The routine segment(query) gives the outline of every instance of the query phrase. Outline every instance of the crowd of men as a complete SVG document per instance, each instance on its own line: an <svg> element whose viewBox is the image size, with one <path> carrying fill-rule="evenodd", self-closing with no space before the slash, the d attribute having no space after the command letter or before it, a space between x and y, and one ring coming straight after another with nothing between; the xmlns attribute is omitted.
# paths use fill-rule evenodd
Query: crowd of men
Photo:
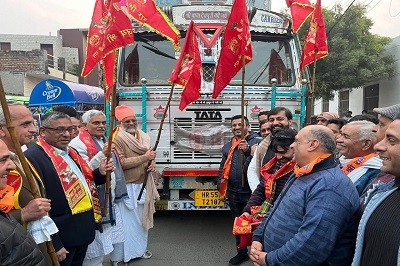
<svg viewBox="0 0 400 266"><path fill-rule="evenodd" d="M147 248L148 231L153 225L154 201L159 197L152 177L147 179L146 186L142 189L145 179L155 171L154 159L157 153L150 148L150 136L137 128L136 115L130 107L121 105L116 108L115 113L118 123L112 144L108 145L105 135L106 131L106 118L103 112L96 110L89 110L80 118L72 107L64 106L42 116L40 126L36 129L30 110L21 103L8 103L11 124L7 125L4 113L0 111L0 168L2 175L0 182L1 197L0 225L2 229L0 235L0 265L52 265L56 260L61 265L83 265L92 266L103 265L104 256L110 254L113 265L126 265L131 259L138 258L150 259L152 254ZM25 150L23 158L18 158L16 144ZM29 168L23 167L25 159ZM105 181L108 175L110 182ZM15 137L11 134L14 129ZM141 188L143 192L139 198Z"/></svg>
<svg viewBox="0 0 400 266"><path fill-rule="evenodd" d="M343 119L333 112L323 112L317 118L316 125L308 125L298 132L290 128L292 124L292 113L286 107L278 107L263 113L260 120L259 143L255 143L253 135L249 130L249 121L244 117L244 134L239 130L242 126L240 116L234 116L231 121L232 130L234 137L222 149L223 154L219 174L219 188L221 195L228 200L232 215L235 219L234 228L237 254L229 260L229 266L239 265L250 259L256 266L265 265L398 265L400 261L400 232L397 225L400 212L397 206L400 194L400 105L374 109L378 119L368 113L354 116L350 113ZM246 235L235 228L239 221L248 221L254 230L252 234L252 241L246 244Z"/></svg>
<svg viewBox="0 0 400 266"><path fill-rule="evenodd" d="M228 201L232 216L258 222L254 227L251 241L245 245L243 236L235 235L237 254L229 260L229 265L238 265L250 259L257 265L399 265L400 230L397 224L400 214L397 204L400 198L400 105L373 109L379 115L378 119L369 115L348 116L347 121L330 112L324 112L318 116L316 125L309 125L298 131L291 128L293 117L291 111L284 107L278 107L259 115L260 132L251 132L248 118L238 115L231 117L232 139L222 147L218 186L221 196ZM62 265L102 265L105 256L109 254L113 265L121 266L136 258L150 259L153 254L147 249L148 231L153 225L154 202L159 197L154 182L156 152L151 149L149 135L138 129L135 112L128 106L117 106L115 113L118 123L110 145L106 137L106 115L99 110L89 110L80 117L71 107L61 107L42 116L39 129L35 127L34 120L28 108L18 103L8 103L11 125L7 126L4 114L0 111L0 208L0 265L52 265L55 259ZM24 148L24 158L19 158L17 154L20 148Z"/></svg>

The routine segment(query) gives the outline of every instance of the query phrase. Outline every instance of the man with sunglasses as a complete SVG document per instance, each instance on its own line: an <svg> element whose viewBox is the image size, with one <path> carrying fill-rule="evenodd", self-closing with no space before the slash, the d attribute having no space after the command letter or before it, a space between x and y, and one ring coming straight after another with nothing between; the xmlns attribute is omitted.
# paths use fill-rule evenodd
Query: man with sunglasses
<svg viewBox="0 0 400 266"><path fill-rule="evenodd" d="M293 169L295 164L293 160L294 151L289 147L294 141L297 132L290 128L284 128L276 131L274 136L271 141L271 145L276 155L260 169L262 177L260 182L248 201L243 211L242 217L240 218L254 223L261 220L273 205L285 185L287 180L293 173ZM245 235L241 235L241 239L240 246L251 245L251 237L250 233Z"/></svg>
<svg viewBox="0 0 400 266"><path fill-rule="evenodd" d="M261 167L260 171L262 178L260 182L250 198L244 210L244 215L246 216L250 215L251 207L254 206L259 206L266 202L265 204L267 208L264 209L264 214L269 210L269 206L272 206L274 201L278 197L290 175L293 173L294 162L292 161L294 153L290 146L293 142L297 133L294 129L288 128L283 128L277 130L271 140L271 146L276 155L271 160Z"/></svg>
<svg viewBox="0 0 400 266"><path fill-rule="evenodd" d="M97 169L92 170L83 158L72 148L68 147L71 139L71 135L75 129L69 116L60 112L49 112L42 117L42 124L37 142L27 150L25 154L31 165L33 172L43 183L47 198L51 200L51 208L49 215L57 225L59 232L52 235L52 240L60 265L82 265L88 245L94 240L96 227L100 230L101 212L96 186L105 183L105 175L107 170L113 171L115 167L110 159L107 163L104 158Z"/></svg>
<svg viewBox="0 0 400 266"><path fill-rule="evenodd" d="M122 168L118 156L113 149L111 154L116 167L115 171L111 173L111 187L107 215L102 220L103 232L96 231L96 235L95 239L88 247L83 266L101 266L105 255L110 254L114 248L115 244L124 242L124 233L122 223L122 219L117 202L121 201L127 197L126 186ZM106 128L106 119L105 114L101 111L93 109L86 112L82 115L82 123L83 127L79 130L79 135L71 140L69 145L77 150L86 161L92 169L98 168L102 159L106 158L108 145L105 138ZM97 188L102 209L104 208L105 185L99 185Z"/></svg>
<svg viewBox="0 0 400 266"><path fill-rule="evenodd" d="M260 168L268 162L273 158L275 154L270 144L270 137L273 136L278 129L288 128L292 125L292 121L293 117L291 111L284 107L277 107L268 111L268 125L270 129L271 134L267 136L258 144L250 163L247 171L249 185L252 191L254 191L260 182L261 177L260 172Z"/></svg>

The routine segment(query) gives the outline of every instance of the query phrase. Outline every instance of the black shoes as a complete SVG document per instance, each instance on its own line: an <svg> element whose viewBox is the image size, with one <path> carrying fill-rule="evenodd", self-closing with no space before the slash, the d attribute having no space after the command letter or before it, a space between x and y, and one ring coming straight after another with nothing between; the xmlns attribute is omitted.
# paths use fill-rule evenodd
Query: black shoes
<svg viewBox="0 0 400 266"><path fill-rule="evenodd" d="M236 266L242 264L244 262L249 260L249 255L246 253L243 252L239 253L235 256L230 259L229 262L229 266Z"/></svg>

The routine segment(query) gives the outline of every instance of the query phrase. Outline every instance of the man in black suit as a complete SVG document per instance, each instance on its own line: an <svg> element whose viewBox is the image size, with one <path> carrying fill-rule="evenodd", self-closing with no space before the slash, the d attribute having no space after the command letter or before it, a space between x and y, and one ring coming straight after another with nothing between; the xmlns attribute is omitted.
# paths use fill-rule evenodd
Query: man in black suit
<svg viewBox="0 0 400 266"><path fill-rule="evenodd" d="M96 186L105 183L105 174L107 170L115 170L111 160L107 163L103 160L98 169L92 170L85 161L76 151L68 146L71 136L75 129L68 115L58 112L52 112L43 116L38 142L27 150L25 154L33 168L33 172L40 177L45 187L47 198L51 200L51 209L49 213L60 231L52 236L52 239L60 265L81 265L86 254L87 246L95 239L96 222L101 221L101 216Z"/></svg>

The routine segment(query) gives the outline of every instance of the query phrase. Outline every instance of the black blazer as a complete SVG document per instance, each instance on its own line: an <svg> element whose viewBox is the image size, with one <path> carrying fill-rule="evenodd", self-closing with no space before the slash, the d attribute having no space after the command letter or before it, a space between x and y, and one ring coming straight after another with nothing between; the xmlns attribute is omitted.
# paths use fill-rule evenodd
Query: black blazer
<svg viewBox="0 0 400 266"><path fill-rule="evenodd" d="M50 158L45 152L41 146L35 144L25 151L25 155L34 167L43 182L45 189L47 198L51 200L51 209L49 214L59 229L58 233L52 236L53 244L56 251L64 247L68 250L69 247L76 247L90 244L94 240L96 227L93 210L86 211L78 214L72 215L71 210L69 206L55 167L54 167ZM105 183L105 176L100 174L99 170L97 169L93 172L96 185L100 185Z"/></svg>

